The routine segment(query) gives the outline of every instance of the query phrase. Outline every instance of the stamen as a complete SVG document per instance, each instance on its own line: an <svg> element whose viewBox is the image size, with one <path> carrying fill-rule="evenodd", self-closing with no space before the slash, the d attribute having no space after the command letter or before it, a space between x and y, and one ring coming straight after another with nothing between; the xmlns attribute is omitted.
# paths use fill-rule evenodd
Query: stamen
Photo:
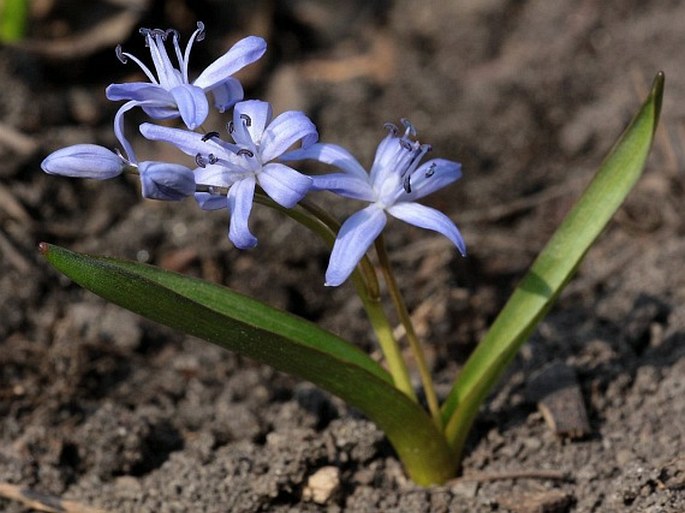
<svg viewBox="0 0 685 513"><path fill-rule="evenodd" d="M198 166L198 167L205 168L207 164L207 163L204 157L199 153L195 156L195 161Z"/></svg>
<svg viewBox="0 0 685 513"><path fill-rule="evenodd" d="M160 37L163 41L166 40L167 35L167 31L164 30L159 28L156 28L151 31L151 35L158 37Z"/></svg>
<svg viewBox="0 0 685 513"><path fill-rule="evenodd" d="M424 176L426 177L424 178L429 178L433 176L435 172L436 166L435 162L433 162L426 171Z"/></svg>
<svg viewBox="0 0 685 513"><path fill-rule="evenodd" d="M200 139L204 142L206 142L212 138L216 137L217 139L220 135L219 132L213 131L211 131L207 133Z"/></svg>
<svg viewBox="0 0 685 513"><path fill-rule="evenodd" d="M216 164L218 161L219 160L214 154L210 153L209 155L208 153L208 160L209 164Z"/></svg>
<svg viewBox="0 0 685 513"><path fill-rule="evenodd" d="M145 40L145 47L149 48L151 40L154 34L154 30L152 29L142 27L140 28L139 29L139 33L144 36Z"/></svg>
<svg viewBox="0 0 685 513"><path fill-rule="evenodd" d="M254 153L248 149L244 148L242 148L237 151L237 155L244 156L246 156L250 158L254 157Z"/></svg>
<svg viewBox="0 0 685 513"><path fill-rule="evenodd" d="M178 40L180 39L180 35L179 33L176 29L170 28L165 31L165 38L169 36L170 35L174 38L172 39Z"/></svg>
<svg viewBox="0 0 685 513"><path fill-rule="evenodd" d="M198 33L195 39L195 40L199 42L204 40L205 38L205 26L203 22L199 21L197 23L197 27Z"/></svg>
<svg viewBox="0 0 685 513"><path fill-rule="evenodd" d="M118 44L115 49L115 54L118 59L122 64L126 64L128 63L128 59L124 54L123 49L121 44Z"/></svg>
<svg viewBox="0 0 685 513"><path fill-rule="evenodd" d="M400 121L405 128L405 136L411 135L413 137L417 136L416 135L416 131L414 127L411 122L407 119L403 117Z"/></svg>
<svg viewBox="0 0 685 513"><path fill-rule="evenodd" d="M404 179L403 182L403 187L405 191L407 194L411 193L411 184L410 182L411 178L411 174L407 174Z"/></svg>
<svg viewBox="0 0 685 513"><path fill-rule="evenodd" d="M389 132L390 135L395 136L397 135L399 131L398 127L394 123L388 122L383 125L384 129Z"/></svg>
<svg viewBox="0 0 685 513"><path fill-rule="evenodd" d="M229 134L231 134L233 133L235 128L234 125L233 121L228 121L226 125L226 129Z"/></svg>
<svg viewBox="0 0 685 513"><path fill-rule="evenodd" d="M245 126L247 127L251 126L252 122L251 118L246 114L240 114L239 118L245 121Z"/></svg>
<svg viewBox="0 0 685 513"><path fill-rule="evenodd" d="M412 145L408 140L404 138L400 138L399 141L400 146L405 149L409 151L411 151L414 149Z"/></svg>

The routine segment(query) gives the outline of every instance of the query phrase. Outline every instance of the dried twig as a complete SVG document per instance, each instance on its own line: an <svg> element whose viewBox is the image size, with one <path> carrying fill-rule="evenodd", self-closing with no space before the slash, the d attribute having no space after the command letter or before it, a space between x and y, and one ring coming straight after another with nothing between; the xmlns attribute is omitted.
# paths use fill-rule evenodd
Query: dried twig
<svg viewBox="0 0 685 513"><path fill-rule="evenodd" d="M453 480L449 481L449 484L456 484L466 482L485 482L503 480L526 479L551 480L564 481L570 481L571 477L568 472L552 470L527 470L516 470L496 472L482 472L467 474Z"/></svg>
<svg viewBox="0 0 685 513"><path fill-rule="evenodd" d="M89 507L72 500L65 500L56 496L40 493L24 487L7 483L0 482L0 496L12 500L16 501L36 510L49 513L109 513L102 509Z"/></svg>
<svg viewBox="0 0 685 513"><path fill-rule="evenodd" d="M141 13L137 11L125 11L71 37L48 41L37 40L24 42L18 45L30 52L51 58L60 59L76 59L88 56L104 48L113 47L127 36L140 21Z"/></svg>

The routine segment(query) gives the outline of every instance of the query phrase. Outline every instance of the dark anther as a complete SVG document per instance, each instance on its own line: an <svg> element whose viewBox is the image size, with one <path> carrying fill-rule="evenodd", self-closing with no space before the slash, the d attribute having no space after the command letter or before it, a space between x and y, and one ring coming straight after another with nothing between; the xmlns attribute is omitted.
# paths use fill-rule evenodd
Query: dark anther
<svg viewBox="0 0 685 513"><path fill-rule="evenodd" d="M218 138L220 136L219 132L213 131L211 131L207 133L200 139L204 142L206 142L210 139L216 137Z"/></svg>
<svg viewBox="0 0 685 513"><path fill-rule="evenodd" d="M435 162L434 164L433 162L426 171L424 176L426 177L424 178L429 178L433 176L435 172L436 166Z"/></svg>
<svg viewBox="0 0 685 513"><path fill-rule="evenodd" d="M407 119L403 117L400 121L405 128L406 129L406 133L412 136L416 136L416 131L414 127L411 122Z"/></svg>
<svg viewBox="0 0 685 513"><path fill-rule="evenodd" d="M195 40L199 42L204 40L205 36L205 26L203 22L199 21L197 23L197 28L199 31L195 39Z"/></svg>
<svg viewBox="0 0 685 513"><path fill-rule="evenodd" d="M388 122L383 125L384 129L388 131L391 135L395 136L398 134L399 130L397 126L393 123Z"/></svg>
<svg viewBox="0 0 685 513"><path fill-rule="evenodd" d="M413 150L412 144L407 140L403 138L400 138L399 140L399 144L405 149L411 151Z"/></svg>
<svg viewBox="0 0 685 513"><path fill-rule="evenodd" d="M246 114L240 114L239 118L245 121L245 126L249 127L250 125L251 127L252 122L251 118Z"/></svg>
<svg viewBox="0 0 685 513"><path fill-rule="evenodd" d="M229 134L232 134L234 131L234 125L233 121L228 121L226 125L226 129Z"/></svg>
<svg viewBox="0 0 685 513"><path fill-rule="evenodd" d="M127 64L128 60L128 58L124 55L122 46L120 44L116 46L115 50L116 56L120 62L124 63L122 64Z"/></svg>
<svg viewBox="0 0 685 513"><path fill-rule="evenodd" d="M198 166L198 167L205 168L207 164L207 163L203 156L199 153L195 156L195 161Z"/></svg>
<svg viewBox="0 0 685 513"><path fill-rule="evenodd" d="M142 27L137 31L142 35L145 36L149 35L152 31L151 29Z"/></svg>
<svg viewBox="0 0 685 513"><path fill-rule="evenodd" d="M403 182L403 187L406 193L411 193L411 184L410 182L411 174L407 174L404 179Z"/></svg>
<svg viewBox="0 0 685 513"><path fill-rule="evenodd" d="M174 38L172 39L178 40L180 39L180 35L178 31L176 29L170 28L165 31L165 37L167 37L170 35Z"/></svg>
<svg viewBox="0 0 685 513"><path fill-rule="evenodd" d="M209 164L216 164L218 161L219 160L214 154L210 153L209 155L208 153L208 160Z"/></svg>
<svg viewBox="0 0 685 513"><path fill-rule="evenodd" d="M248 149L244 148L241 148L241 149L237 151L237 155L250 157L250 158L254 157L254 153Z"/></svg>

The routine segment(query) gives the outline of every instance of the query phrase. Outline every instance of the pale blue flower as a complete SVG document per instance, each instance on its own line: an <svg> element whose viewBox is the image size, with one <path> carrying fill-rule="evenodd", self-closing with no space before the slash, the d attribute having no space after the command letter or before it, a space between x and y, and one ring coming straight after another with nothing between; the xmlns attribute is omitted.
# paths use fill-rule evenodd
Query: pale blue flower
<svg viewBox="0 0 685 513"><path fill-rule="evenodd" d="M41 164L43 171L49 174L71 177L89 178L103 180L115 177L123 173L126 168L130 165L128 161L120 155L104 147L93 144L78 144L57 150L46 157Z"/></svg>
<svg viewBox="0 0 685 513"><path fill-rule="evenodd" d="M222 113L243 98L243 90L239 81L231 76L236 72L259 59L266 51L266 42L261 37L249 36L239 41L221 57L212 63L192 83L189 78L189 58L193 43L204 39L204 25L198 21L197 29L190 38L184 53L179 46L179 34L175 30L149 29L139 29L145 38L146 46L149 47L156 74L139 59L117 47L117 55L124 64L131 58L142 70L150 81L118 84L111 84L106 90L107 99L115 101L128 100L117 112L114 123L115 134L127 153L132 156L133 150L124 135L123 117L125 112L139 106L153 119L166 119L180 117L189 129L194 130L204 122L209 112L209 105L206 93L211 91L215 105ZM178 65L178 69L172 63L166 48L166 41L170 36Z"/></svg>
<svg viewBox="0 0 685 513"><path fill-rule="evenodd" d="M403 119L407 131L399 136L397 126L388 123L389 133L379 144L370 173L345 149L333 144L320 143L283 155L282 160L314 159L337 167L341 172L331 174L314 176L312 190L328 190L345 197L366 201L370 204L347 219L341 227L332 250L326 274L326 285L337 286L345 281L383 229L387 221L387 214L416 226L444 234L464 255L466 250L462 236L453 222L444 214L435 209L419 204L417 200L457 180L461 175L461 167L459 163L443 159L433 159L421 164L421 160L430 148L411 139L415 132L411 124Z"/></svg>
<svg viewBox="0 0 685 513"><path fill-rule="evenodd" d="M181 165L155 161L133 162L119 154L99 145L91 144L78 144L57 150L46 157L41 164L42 169L49 174L71 177L88 178L103 180L113 178L125 172L137 173L140 177L143 197L152 199L176 201L193 194L196 190L194 174L189 168Z"/></svg>
<svg viewBox="0 0 685 513"><path fill-rule="evenodd" d="M187 154L195 157L198 167L195 171L195 183L208 187L208 192L196 193L196 199L203 209L228 208L230 212L229 237L236 247L243 249L255 246L258 241L249 230L248 221L253 202L254 192L257 185L278 204L286 208L292 208L304 197L311 187L312 179L283 164L274 161L300 140L303 148L316 142L318 136L315 126L302 112L290 111L281 114L272 120L272 108L268 102L253 100L236 103L229 129L234 143L222 141L216 131L204 135L185 130L164 127L148 123L141 124L140 131L147 139L164 141L174 145Z"/></svg>

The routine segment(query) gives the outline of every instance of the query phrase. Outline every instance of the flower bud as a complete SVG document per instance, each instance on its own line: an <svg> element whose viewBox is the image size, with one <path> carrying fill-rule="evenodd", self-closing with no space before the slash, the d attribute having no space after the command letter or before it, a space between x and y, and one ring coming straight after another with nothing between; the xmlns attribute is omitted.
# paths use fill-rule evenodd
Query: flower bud
<svg viewBox="0 0 685 513"><path fill-rule="evenodd" d="M43 171L49 174L71 177L90 178L103 180L115 177L122 173L128 164L121 156L102 146L91 144L78 144L57 150L45 158L41 164Z"/></svg>
<svg viewBox="0 0 685 513"><path fill-rule="evenodd" d="M142 188L142 194L144 198L171 201L178 201L195 193L195 178L192 170L182 165L151 161L147 161L138 164Z"/></svg>

